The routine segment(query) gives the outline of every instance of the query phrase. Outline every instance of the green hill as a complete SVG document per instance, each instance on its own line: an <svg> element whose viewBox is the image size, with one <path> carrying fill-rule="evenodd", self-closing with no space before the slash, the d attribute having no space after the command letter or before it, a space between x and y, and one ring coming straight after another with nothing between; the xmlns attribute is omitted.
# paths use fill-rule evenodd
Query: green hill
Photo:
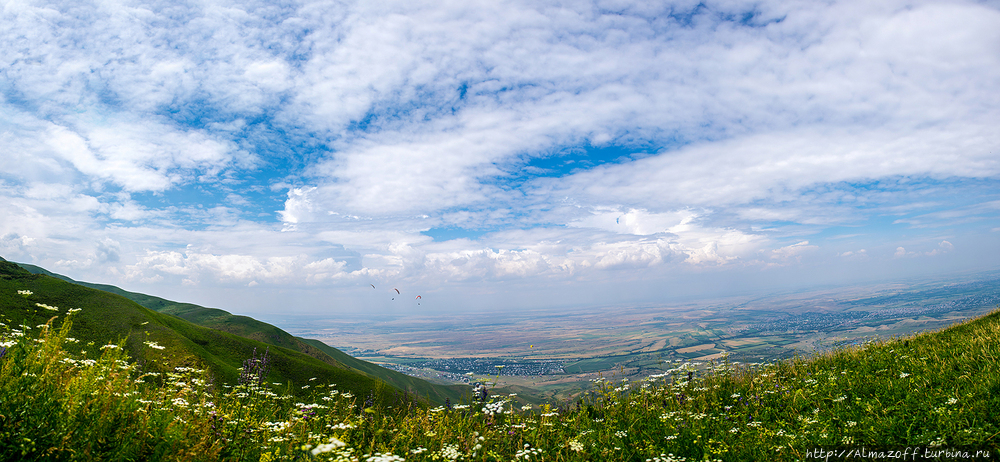
<svg viewBox="0 0 1000 462"><path fill-rule="evenodd" d="M235 383L240 375L238 369L249 358L262 356L266 351L272 365L268 381L286 383L296 386L308 383L313 378L338 384L341 388L361 396L389 399L396 390L382 381L330 358L324 361L287 347L271 344L191 323L178 317L150 310L122 296L86 287L42 274L33 274L13 263L2 260L0 264L0 315L8 326L23 326L27 329L37 329L53 317L65 318L71 309L75 310L70 336L75 340L66 346L66 350L79 354L99 355L102 346L121 343L127 355L150 372L168 372L179 366L207 369L218 383ZM150 343L164 348L150 348Z"/></svg>
<svg viewBox="0 0 1000 462"><path fill-rule="evenodd" d="M317 340L296 337L273 325L245 316L234 315L221 309L207 308L194 304L177 302L150 295L127 291L115 286L77 281L63 275L56 274L37 266L23 263L18 265L31 273L47 275L64 281L121 296L151 310L178 317L191 323L302 353L338 368L348 368L384 382L396 388L440 404L447 401L458 402L469 389L465 386L444 386L435 384L354 358Z"/></svg>

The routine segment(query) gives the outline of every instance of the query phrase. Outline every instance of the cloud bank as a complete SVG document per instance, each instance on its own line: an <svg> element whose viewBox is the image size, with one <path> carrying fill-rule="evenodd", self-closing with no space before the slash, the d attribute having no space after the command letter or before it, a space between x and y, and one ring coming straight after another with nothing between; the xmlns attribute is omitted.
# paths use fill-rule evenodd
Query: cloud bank
<svg viewBox="0 0 1000 462"><path fill-rule="evenodd" d="M957 1L827 2L476 2L164 2L8 3L0 14L0 196L0 252L8 259L41 264L77 277L177 293L176 287L227 290L330 287L359 304L369 303L360 289L385 283L450 291L441 309L462 309L482 290L540 290L557 284L596 304L610 304L622 295L604 296L601 288L623 280L637 284L630 303L656 303L656 286L705 287L714 278L780 274L797 281L993 267L983 256L997 249L1000 131L1000 7L994 3Z"/></svg>

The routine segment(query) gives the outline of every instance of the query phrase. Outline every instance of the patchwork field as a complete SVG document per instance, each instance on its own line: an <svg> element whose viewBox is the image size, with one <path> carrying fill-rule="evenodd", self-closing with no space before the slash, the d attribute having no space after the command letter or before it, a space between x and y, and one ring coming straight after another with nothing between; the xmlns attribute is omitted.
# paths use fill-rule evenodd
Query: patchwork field
<svg viewBox="0 0 1000 462"><path fill-rule="evenodd" d="M355 356L422 377L445 382L495 381L507 387L524 388L529 395L570 397L596 376L622 375L635 378L657 373L681 362L718 360L727 353L729 360L748 363L770 361L804 355L870 339L938 329L988 312L1000 304L1000 278L995 276L971 280L840 288L757 298L732 298L695 303L563 312L530 311L496 315L400 316L378 319L344 318L310 321L308 327L286 319L280 322L297 335L316 338Z"/></svg>

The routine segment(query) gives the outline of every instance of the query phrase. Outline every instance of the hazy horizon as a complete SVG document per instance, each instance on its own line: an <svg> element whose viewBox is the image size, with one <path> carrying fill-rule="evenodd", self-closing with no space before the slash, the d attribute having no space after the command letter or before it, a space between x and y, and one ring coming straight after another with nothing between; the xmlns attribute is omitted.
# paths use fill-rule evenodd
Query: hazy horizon
<svg viewBox="0 0 1000 462"><path fill-rule="evenodd" d="M636 305L997 270L1000 240L1000 4L968 1L808 2L596 2L571 5L531 2L468 4L238 1L226 3L85 2L62 5L9 4L0 14L0 256L75 278L248 315L302 315L578 308Z"/></svg>

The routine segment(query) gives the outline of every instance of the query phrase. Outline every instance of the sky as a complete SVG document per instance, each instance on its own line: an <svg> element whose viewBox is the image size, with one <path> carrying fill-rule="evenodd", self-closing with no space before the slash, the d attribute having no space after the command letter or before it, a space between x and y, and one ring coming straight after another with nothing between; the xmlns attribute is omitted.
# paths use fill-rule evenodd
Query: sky
<svg viewBox="0 0 1000 462"><path fill-rule="evenodd" d="M1000 251L1000 1L576 1L360 1L5 1L0 16L0 256L83 280L256 316L480 311L649 305L677 300L998 269Z"/></svg>

